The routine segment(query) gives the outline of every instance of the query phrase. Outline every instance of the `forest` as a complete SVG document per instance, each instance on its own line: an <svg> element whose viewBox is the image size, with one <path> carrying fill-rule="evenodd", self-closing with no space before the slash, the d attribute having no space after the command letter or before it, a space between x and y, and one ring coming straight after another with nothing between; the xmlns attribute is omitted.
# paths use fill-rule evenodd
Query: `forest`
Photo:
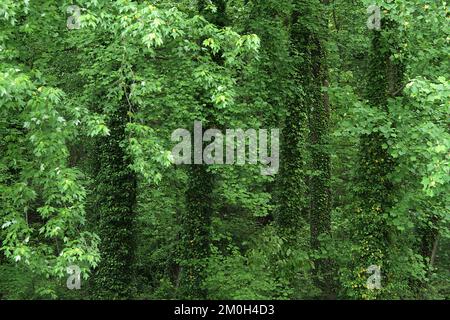
<svg viewBox="0 0 450 320"><path fill-rule="evenodd" d="M0 0L0 300L450 300L450 152L449 5L443 0Z"/></svg>

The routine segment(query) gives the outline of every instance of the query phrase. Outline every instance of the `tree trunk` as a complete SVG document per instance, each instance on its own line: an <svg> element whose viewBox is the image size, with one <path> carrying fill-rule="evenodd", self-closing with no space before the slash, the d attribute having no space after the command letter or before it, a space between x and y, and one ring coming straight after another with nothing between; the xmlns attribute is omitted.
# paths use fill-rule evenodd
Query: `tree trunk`
<svg viewBox="0 0 450 320"><path fill-rule="evenodd" d="M206 259L209 255L211 219L213 212L213 206L212 195L214 187L214 174L208 171L206 165L202 164L192 164L189 170L189 187L186 195L187 207L187 212L181 218L182 229L183 231L181 246L183 259L186 263L183 268L183 272L180 277L179 294L180 298L187 299L203 299L207 298L207 293L202 286L203 281L206 276ZM216 13L212 14L205 10L206 6L205 1L201 0L198 3L199 12L204 15L207 20L219 27L224 27L227 21L226 12L226 2L223 0L212 0L217 9ZM207 103L206 109L202 111L208 123L203 123L202 137L205 130L205 125L212 127L216 126L216 122L212 103ZM220 55L217 55L212 58L216 63L220 64L221 60ZM198 99L203 100L203 96Z"/></svg>
<svg viewBox="0 0 450 320"><path fill-rule="evenodd" d="M97 232L101 240L100 249L101 261L93 276L93 298L100 299L128 299L132 297L132 281L134 277L133 267L135 246L134 231L134 222L135 214L134 209L136 201L136 177L129 167L130 161L124 149L123 143L126 142L125 129L128 120L127 116L128 106L124 100L110 116L108 126L110 130L110 135L99 139L96 149L98 165L98 171L95 177L95 188L94 195L97 199L95 207L97 211L93 213L97 218Z"/></svg>

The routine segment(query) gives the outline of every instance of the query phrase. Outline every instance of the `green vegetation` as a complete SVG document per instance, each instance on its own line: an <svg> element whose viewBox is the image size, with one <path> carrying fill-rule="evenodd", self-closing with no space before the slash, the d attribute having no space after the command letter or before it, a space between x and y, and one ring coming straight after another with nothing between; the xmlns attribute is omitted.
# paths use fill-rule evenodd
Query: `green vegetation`
<svg viewBox="0 0 450 320"><path fill-rule="evenodd" d="M440 0L78 0L0 0L0 299L450 299L450 149L449 20L448 3ZM172 133L181 127L192 133L194 121L202 121L202 134L208 129L280 129L280 168L277 174L261 175L260 164L230 165L174 165ZM69 286L81 272L79 289Z"/></svg>

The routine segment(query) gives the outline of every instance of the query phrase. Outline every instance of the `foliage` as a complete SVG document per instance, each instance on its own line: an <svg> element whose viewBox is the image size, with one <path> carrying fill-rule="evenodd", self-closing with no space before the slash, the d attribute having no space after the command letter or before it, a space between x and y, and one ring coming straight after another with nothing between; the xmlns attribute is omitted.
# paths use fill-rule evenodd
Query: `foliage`
<svg viewBox="0 0 450 320"><path fill-rule="evenodd" d="M0 299L308 299L315 298L360 299L449 299L450 180L448 3L440 0L301 0L145 0L1 1L0 6ZM192 131L193 121L203 121L205 128L281 129L281 158L279 175L261 176L258 165L173 165L171 133L179 127ZM75 265L81 269L81 290L67 290L67 267ZM375 4L381 9L381 30L368 30L367 6ZM370 266L381 267L381 289L370 290L367 285ZM68 9L71 4L80 7L80 15Z"/></svg>

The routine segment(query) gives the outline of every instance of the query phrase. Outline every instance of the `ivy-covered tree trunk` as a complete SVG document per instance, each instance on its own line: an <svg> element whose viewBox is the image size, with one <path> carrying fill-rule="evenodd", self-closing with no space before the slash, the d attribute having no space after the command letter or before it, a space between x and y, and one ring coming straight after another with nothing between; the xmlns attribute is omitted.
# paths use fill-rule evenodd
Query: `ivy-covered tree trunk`
<svg viewBox="0 0 450 320"><path fill-rule="evenodd" d="M315 36L312 38L313 44L311 53L313 77L314 82L310 92L310 112L309 116L311 164L313 174L310 180L309 186L310 200L310 220L311 248L314 250L319 250L321 245L319 239L320 235L329 235L331 231L331 192L330 188L331 180L331 160L328 148L330 112L330 108L328 98L326 93L322 93L322 86L327 86L327 73L324 55L324 49L320 39ZM327 297L332 297L333 285L332 262L327 259L319 259L315 261L315 268L316 282L323 291L323 295Z"/></svg>
<svg viewBox="0 0 450 320"><path fill-rule="evenodd" d="M313 0L305 2L294 1L291 30L291 54L294 59L294 77L297 87L293 94L293 98L288 106L288 112L283 135L282 165L280 183L280 211L277 217L278 223L285 231L287 237L295 239L301 235L300 230L309 223L311 248L316 250L320 248L319 235L330 233L331 217L331 198L330 185L331 171L330 156L326 147L329 127L330 111L327 95L322 92L322 86L327 85L327 69L323 41L327 26L320 1ZM315 282L323 291L325 296L330 296L332 287L330 262L325 260L316 260L315 265ZM309 159L313 173L308 182L305 173ZM308 130L310 159L305 156L307 150Z"/></svg>
<svg viewBox="0 0 450 320"><path fill-rule="evenodd" d="M133 294L132 285L134 274L133 269L135 245L134 236L134 225L137 181L135 175L130 168L130 160L125 151L127 141L125 131L128 120L127 114L128 108L126 101L122 101L109 116L109 123L110 135L99 139L95 149L99 168L94 180L95 186L94 196L96 200L94 216L96 216L97 232L101 240L100 249L101 261L93 276L92 297L98 299L122 299L131 298Z"/></svg>
<svg viewBox="0 0 450 320"><path fill-rule="evenodd" d="M386 219L387 214L393 206L394 186L390 178L395 166L394 160L388 152L386 138L378 130L360 137L360 151L358 180L359 178L358 192L361 205L357 214L357 223L355 227L355 234L360 240L360 249L359 266L354 269L359 275L355 274L356 278L361 278L360 274L365 272L370 266L377 266L383 276L384 286L389 280L388 251L393 233ZM367 86L367 98L371 107L377 108L382 112L387 112L388 99L394 96L397 87L401 87L403 75L403 69L401 65L393 62L390 58L395 49L388 34L393 32L392 21L382 21L382 31L373 30L371 51L369 58L369 68ZM358 283L359 280L355 280L355 285L366 291L366 276L363 276L363 283ZM375 297L381 291L370 291Z"/></svg>
<svg viewBox="0 0 450 320"><path fill-rule="evenodd" d="M213 212L213 206L212 195L214 187L214 174L207 170L206 164L193 164L189 169L189 184L186 196L187 207L185 213L180 219L182 224L181 247L184 264L181 268L178 297L185 299L206 299L207 293L202 285L206 275L206 259L209 255L210 251L210 236L211 220ZM215 0L211 2L216 6L217 11L213 14L206 10L206 2L202 0L198 1L198 9L200 13L204 15L207 20L219 27L224 27L227 21L226 14L226 1L222 0ZM209 102L207 102L202 112L206 121L202 122L203 129L201 133L202 137L205 130L205 126L213 127L217 125L214 114L213 105ZM221 64L221 57L217 55L212 58L216 63ZM201 95L200 95L199 100L209 100ZM205 146L203 142L202 151Z"/></svg>
<svg viewBox="0 0 450 320"><path fill-rule="evenodd" d="M304 84L309 110L309 147L311 159L312 175L309 180L310 220L310 234L311 248L318 251L321 246L320 237L330 235L331 229L331 192L330 188L331 178L331 159L328 148L329 137L330 108L327 93L322 90L328 83L328 75L324 42L327 34L327 23L326 14L323 6L328 1L311 1L311 17L316 17L317 21L315 27L313 23L309 28L309 33L305 33L306 43L308 72L310 79L306 79ZM322 291L321 297L330 298L334 296L332 260L320 258L315 260L314 279L316 284Z"/></svg>
<svg viewBox="0 0 450 320"><path fill-rule="evenodd" d="M304 51L303 34L302 26L299 20L300 13L295 8L292 14L292 19L290 31L290 53L292 60L293 85L295 88L287 105L287 113L286 118L282 132L282 142L280 175L278 179L278 188L277 197L279 208L276 218L277 223L282 229L285 236L292 242L298 237L298 233L300 228L304 227L308 219L308 210L306 198L307 192L305 173L306 169L305 142L307 139L307 108L304 97L303 84L304 67L302 55Z"/></svg>
<svg viewBox="0 0 450 320"><path fill-rule="evenodd" d="M213 189L213 177L204 165L192 165L189 174L189 185L187 193L187 207L186 212L181 219L183 234L181 235L183 260L186 262L182 267L180 282L180 298L187 299L197 299L206 298L207 292L203 289L202 285L205 275L205 260L209 255L210 235L211 219L213 208L211 193Z"/></svg>

